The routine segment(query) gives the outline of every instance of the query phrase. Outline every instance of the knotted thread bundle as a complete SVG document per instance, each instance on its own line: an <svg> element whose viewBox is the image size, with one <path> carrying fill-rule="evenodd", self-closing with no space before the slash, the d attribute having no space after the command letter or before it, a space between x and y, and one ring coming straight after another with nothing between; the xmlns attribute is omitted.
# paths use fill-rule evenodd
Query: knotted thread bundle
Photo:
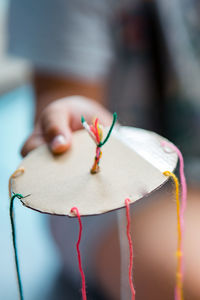
<svg viewBox="0 0 200 300"><path fill-rule="evenodd" d="M116 122L117 118L117 114L115 112L113 115L113 120L111 126L105 139L102 142L103 136L103 131L100 125L99 124L99 120L97 117L92 125L88 125L88 124L82 115L81 120L83 126L92 138L96 145L96 154L93 165L91 169L91 174L95 174L99 172L100 168L99 167L100 160L102 155L101 147L107 142L110 136Z"/></svg>

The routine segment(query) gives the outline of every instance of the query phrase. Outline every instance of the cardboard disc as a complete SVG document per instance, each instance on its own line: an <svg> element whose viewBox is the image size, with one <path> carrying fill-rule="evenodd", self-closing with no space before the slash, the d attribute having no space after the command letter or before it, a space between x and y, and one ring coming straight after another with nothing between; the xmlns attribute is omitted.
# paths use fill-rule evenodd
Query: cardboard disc
<svg viewBox="0 0 200 300"><path fill-rule="evenodd" d="M154 133L137 128L125 127L121 127L114 131L108 142L102 148L102 156L100 164L100 172L93 175L89 172L94 160L95 152L95 144L84 129L73 134L73 141L71 149L66 153L58 156L52 155L47 146L44 145L33 151L21 162L20 167L24 167L24 173L12 178L12 192L28 196L20 200L25 206L44 213L73 216L70 209L75 206L78 208L81 215L93 215L103 213L123 207L127 196L133 203L156 189L164 183L167 179L162 173L167 170L172 171L175 169L177 162L177 155L173 152L164 150L160 143L165 139Z"/></svg>

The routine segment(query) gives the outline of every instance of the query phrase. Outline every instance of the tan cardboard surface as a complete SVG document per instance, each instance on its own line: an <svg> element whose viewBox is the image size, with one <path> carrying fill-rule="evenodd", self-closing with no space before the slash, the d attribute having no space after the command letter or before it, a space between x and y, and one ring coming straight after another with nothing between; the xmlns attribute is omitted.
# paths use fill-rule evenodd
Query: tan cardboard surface
<svg viewBox="0 0 200 300"><path fill-rule="evenodd" d="M52 214L71 215L70 211L73 206L78 207L81 215L91 215L104 213L124 206L125 198L129 197L133 202L143 197L157 188L164 183L167 179L158 168L154 166L137 152L117 138L113 135L107 143L102 148L103 153L100 165L101 171L94 175L90 174L90 169L93 163L95 152L95 145L85 130L77 131L73 136L73 144L71 149L65 154L58 156L52 155L46 145L40 147L32 152L24 159L20 165L24 167L25 171L24 173L12 179L12 190L25 196L31 194L22 200L23 204L29 207L39 211ZM177 160L176 156L172 163L170 160L169 169L171 172L175 167ZM163 156L175 154L167 154L163 152ZM158 143L157 147L161 147Z"/></svg>

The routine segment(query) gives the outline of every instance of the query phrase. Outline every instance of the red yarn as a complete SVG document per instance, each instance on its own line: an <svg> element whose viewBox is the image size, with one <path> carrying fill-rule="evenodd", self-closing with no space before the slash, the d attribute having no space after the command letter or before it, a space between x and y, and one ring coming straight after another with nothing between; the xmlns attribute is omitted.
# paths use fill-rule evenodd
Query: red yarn
<svg viewBox="0 0 200 300"><path fill-rule="evenodd" d="M133 270L133 247L131 238L130 229L131 220L130 219L130 214L129 205L130 199L127 198L125 201L126 208L127 226L127 235L129 246L130 257L129 268L129 283L131 291L132 296L132 300L135 300L135 291L133 283L132 268Z"/></svg>
<svg viewBox="0 0 200 300"><path fill-rule="evenodd" d="M98 127L98 122L99 122L98 118L96 118L95 123L96 136L98 144L100 143L100 139L98 130L97 125Z"/></svg>
<svg viewBox="0 0 200 300"><path fill-rule="evenodd" d="M94 127L92 126L94 125L90 125L90 129L93 133L95 136L96 138L96 131Z"/></svg>
<svg viewBox="0 0 200 300"><path fill-rule="evenodd" d="M94 125L90 125L90 129L93 133L95 135L97 144L101 143L100 142L100 138L97 126L98 126L99 119L97 118L96 117Z"/></svg>
<svg viewBox="0 0 200 300"><path fill-rule="evenodd" d="M82 234L82 224L80 215L79 211L77 207L73 207L71 210L71 212L74 212L75 210L78 219L79 225L79 235L78 240L76 246L78 259L79 269L81 277L82 283L82 298L83 300L87 300L86 291L86 286L85 277L82 266L80 250L79 248Z"/></svg>

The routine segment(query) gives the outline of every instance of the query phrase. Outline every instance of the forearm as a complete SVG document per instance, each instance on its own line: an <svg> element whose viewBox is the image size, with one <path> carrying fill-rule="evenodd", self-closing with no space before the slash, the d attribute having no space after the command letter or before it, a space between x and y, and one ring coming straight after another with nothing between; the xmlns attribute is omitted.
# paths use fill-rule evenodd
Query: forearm
<svg viewBox="0 0 200 300"><path fill-rule="evenodd" d="M106 90L105 86L106 86L105 82L101 81L95 81L97 82L82 80L71 76L62 76L55 74L51 74L39 71L35 71L33 75L33 83L35 94L36 108L35 121L37 121L41 113L46 106L52 102L58 99L69 96L75 95L79 95L87 97L97 102L106 106Z"/></svg>

